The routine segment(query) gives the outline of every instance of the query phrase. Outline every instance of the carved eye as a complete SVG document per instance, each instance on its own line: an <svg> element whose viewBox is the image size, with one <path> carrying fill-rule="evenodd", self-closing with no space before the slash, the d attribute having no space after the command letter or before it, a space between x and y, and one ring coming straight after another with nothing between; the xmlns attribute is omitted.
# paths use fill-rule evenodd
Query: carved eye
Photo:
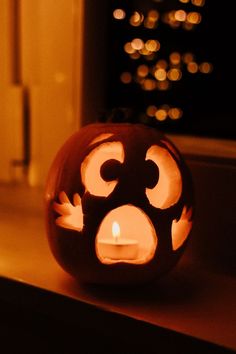
<svg viewBox="0 0 236 354"><path fill-rule="evenodd" d="M157 208L165 209L175 204L179 199L181 195L182 191L182 180L179 168L174 160L166 149L156 145L152 145L148 150L146 154L146 160L154 162L158 168L159 172L159 178L157 184L152 188L146 188L146 195L149 200L150 204Z"/></svg>
<svg viewBox="0 0 236 354"><path fill-rule="evenodd" d="M174 251L181 247L184 242L187 238L189 234L192 227L192 220L191 222L192 216L192 208L187 209L186 205L185 207L184 205L181 216L179 220L173 220L172 225L171 231L172 239L172 247Z"/></svg>
<svg viewBox="0 0 236 354"><path fill-rule="evenodd" d="M81 171L82 181L86 189L90 194L97 196L102 196L107 197L114 189L118 182L118 177L120 164L124 162L124 150L122 144L119 142L108 142L100 145L90 152L83 162L81 166Z"/></svg>

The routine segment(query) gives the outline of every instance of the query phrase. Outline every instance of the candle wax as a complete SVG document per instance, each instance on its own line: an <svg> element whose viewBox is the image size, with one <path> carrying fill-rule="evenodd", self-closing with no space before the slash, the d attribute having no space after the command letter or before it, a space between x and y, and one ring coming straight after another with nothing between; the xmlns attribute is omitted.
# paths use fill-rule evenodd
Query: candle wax
<svg viewBox="0 0 236 354"><path fill-rule="evenodd" d="M138 254L138 242L137 240L129 239L122 239L117 240L113 239L104 239L99 241L98 240L99 245L99 249L101 254L104 258L108 258L116 260L127 260L136 259Z"/></svg>

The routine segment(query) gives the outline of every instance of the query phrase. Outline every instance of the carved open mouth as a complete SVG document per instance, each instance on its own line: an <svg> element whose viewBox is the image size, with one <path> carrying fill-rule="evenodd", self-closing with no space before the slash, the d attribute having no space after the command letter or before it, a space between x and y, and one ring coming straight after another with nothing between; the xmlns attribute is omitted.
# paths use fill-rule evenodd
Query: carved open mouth
<svg viewBox="0 0 236 354"><path fill-rule="evenodd" d="M157 246L158 240L155 229L151 221L144 211L130 204L127 204L112 210L105 217L101 223L95 241L95 247L97 256L101 263L110 264L124 262L122 263L144 264L150 261L154 256Z"/></svg>

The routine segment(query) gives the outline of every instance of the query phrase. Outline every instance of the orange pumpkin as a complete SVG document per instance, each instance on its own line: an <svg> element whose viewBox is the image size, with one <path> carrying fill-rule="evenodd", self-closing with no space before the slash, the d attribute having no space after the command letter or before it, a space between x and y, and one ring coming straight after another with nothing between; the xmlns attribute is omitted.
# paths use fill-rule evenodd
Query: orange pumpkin
<svg viewBox="0 0 236 354"><path fill-rule="evenodd" d="M180 154L170 141L156 129L142 124L116 123L98 123L85 126L69 138L59 151L50 169L46 189L46 214L49 243L56 259L65 270L83 282L118 284L129 284L145 282L166 272L177 262L185 247L192 226L193 192L190 174Z"/></svg>

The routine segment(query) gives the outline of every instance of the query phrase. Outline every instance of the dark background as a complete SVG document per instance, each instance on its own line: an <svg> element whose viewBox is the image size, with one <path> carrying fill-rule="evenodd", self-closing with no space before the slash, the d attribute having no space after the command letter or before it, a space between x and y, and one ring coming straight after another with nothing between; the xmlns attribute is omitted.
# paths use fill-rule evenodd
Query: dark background
<svg viewBox="0 0 236 354"><path fill-rule="evenodd" d="M235 115L234 90L236 65L234 59L233 50L235 42L234 27L234 17L233 2L228 0L220 1L206 0L203 7L194 6L191 2L184 4L176 0L162 0L157 1L151 0L116 0L109 2L108 11L108 41L107 66L108 70L107 89L107 107L111 109L118 106L135 108L142 115L145 111L147 106L154 104L158 106L165 104L172 106L180 107L183 111L183 116L179 119L174 121L169 118L161 122L157 122L161 130L178 133L232 139L236 139L236 132L234 126ZM173 83L172 88L167 91L144 91L136 83L124 84L120 82L120 74L124 71L134 72L138 65L143 64L154 65L142 58L135 60L130 59L123 49L125 43L137 37L146 40L150 38L158 39L161 44L161 49L158 54L160 58L168 59L169 54L175 50L181 53L190 52L195 54L197 63L208 61L214 66L211 74L190 74L183 68L182 80ZM182 9L187 12L192 11L200 12L202 16L202 22L191 31L187 31L182 28L173 29L161 22L157 29L146 29L143 25L139 27L132 27L129 23L129 18L134 11L141 11L145 14L151 9L155 9L162 13L172 10ZM121 21L114 20L112 13L115 8L123 8L126 12L126 18Z"/></svg>

